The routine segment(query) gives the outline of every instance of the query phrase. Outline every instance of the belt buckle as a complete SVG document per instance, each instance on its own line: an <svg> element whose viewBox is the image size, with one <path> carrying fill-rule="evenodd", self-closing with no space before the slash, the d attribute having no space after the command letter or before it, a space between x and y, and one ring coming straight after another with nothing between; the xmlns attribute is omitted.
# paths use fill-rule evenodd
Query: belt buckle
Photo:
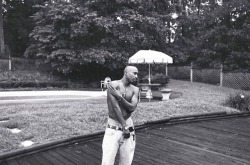
<svg viewBox="0 0 250 165"><path fill-rule="evenodd" d="M115 130L119 130L119 127L117 126L112 126L115 127Z"/></svg>

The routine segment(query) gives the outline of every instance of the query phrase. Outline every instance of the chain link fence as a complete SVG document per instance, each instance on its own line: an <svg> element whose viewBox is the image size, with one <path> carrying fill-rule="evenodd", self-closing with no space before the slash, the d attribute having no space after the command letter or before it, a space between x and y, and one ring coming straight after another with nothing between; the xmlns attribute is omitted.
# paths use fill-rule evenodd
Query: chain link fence
<svg viewBox="0 0 250 165"><path fill-rule="evenodd" d="M11 81L49 81L54 79L53 75L52 75L45 71L50 67L46 66L42 66L38 65L36 60L31 59L15 58L8 59L4 58L6 59L0 59L0 82Z"/></svg>
<svg viewBox="0 0 250 165"><path fill-rule="evenodd" d="M15 58L7 59L9 58L3 58L5 59L0 59L0 71L11 71L20 70L18 71L23 70L38 70L38 65L36 64L36 60L32 59Z"/></svg>
<svg viewBox="0 0 250 165"><path fill-rule="evenodd" d="M168 76L172 79L184 80L194 82L198 82L222 86L232 88L246 90L250 90L250 73L241 71L243 72L237 71L239 72L229 71L224 71L222 67L220 68L201 68L189 66L179 66L169 65L168 68Z"/></svg>
<svg viewBox="0 0 250 165"><path fill-rule="evenodd" d="M200 82L210 84L216 85L220 85L220 68L208 69L210 68L205 69L197 68L192 68L193 73L192 78L194 82Z"/></svg>
<svg viewBox="0 0 250 165"><path fill-rule="evenodd" d="M223 72L223 79L222 86L233 88L241 89L246 90L250 90L250 73L246 72L230 72L226 71L228 72Z"/></svg>
<svg viewBox="0 0 250 165"><path fill-rule="evenodd" d="M222 86L226 87L246 90L250 90L250 72L243 72L226 71L222 68L204 68L192 67L191 65L187 66L180 66L168 65L167 70L166 69L166 65L152 65L151 72L152 75L159 72L164 74L167 72L168 76L172 79L184 80L194 82L198 82ZM31 59L15 58L10 59L0 59L0 82L7 81L19 81L26 80L37 81L53 81L58 79L51 74L49 74L50 67L43 65L38 65L36 60ZM140 70L142 74L141 77L148 75L148 69L149 69L147 65L139 65Z"/></svg>
<svg viewBox="0 0 250 165"><path fill-rule="evenodd" d="M173 79L185 80L189 81L190 79L190 72L191 66L178 66L168 65L168 76Z"/></svg>

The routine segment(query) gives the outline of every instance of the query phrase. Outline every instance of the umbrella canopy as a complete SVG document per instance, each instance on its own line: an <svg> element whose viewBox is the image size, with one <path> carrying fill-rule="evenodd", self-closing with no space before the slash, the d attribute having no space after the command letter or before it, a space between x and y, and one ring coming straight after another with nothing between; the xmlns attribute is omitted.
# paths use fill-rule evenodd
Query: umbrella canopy
<svg viewBox="0 0 250 165"><path fill-rule="evenodd" d="M151 64L156 63L173 63L173 61L172 57L168 56L168 55L158 51L150 50L140 50L131 57L130 57L128 62L131 63L138 63L136 64L143 63Z"/></svg>
<svg viewBox="0 0 250 165"><path fill-rule="evenodd" d="M150 64L160 63L164 63L168 64L169 63L173 63L173 61L172 57L168 56L168 55L158 51L150 50L140 50L131 57L129 59L128 63L133 64L141 64L139 63L145 64L149 64L149 80L148 78L149 84L151 84L150 73Z"/></svg>

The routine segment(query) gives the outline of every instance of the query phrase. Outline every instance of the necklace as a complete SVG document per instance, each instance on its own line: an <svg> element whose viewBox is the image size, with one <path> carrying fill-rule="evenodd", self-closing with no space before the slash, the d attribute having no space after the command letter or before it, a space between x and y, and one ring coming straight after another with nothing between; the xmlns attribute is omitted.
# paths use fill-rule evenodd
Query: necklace
<svg viewBox="0 0 250 165"><path fill-rule="evenodd" d="M130 83L127 87L122 83L124 82L120 81L124 88L124 92L122 93L122 97L126 98L124 97L126 97L127 90L130 86Z"/></svg>

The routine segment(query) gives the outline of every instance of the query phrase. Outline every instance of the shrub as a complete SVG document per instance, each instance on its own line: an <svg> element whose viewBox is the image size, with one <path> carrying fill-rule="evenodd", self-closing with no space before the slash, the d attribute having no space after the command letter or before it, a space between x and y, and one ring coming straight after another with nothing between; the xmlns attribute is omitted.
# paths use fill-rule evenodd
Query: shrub
<svg viewBox="0 0 250 165"><path fill-rule="evenodd" d="M68 88L68 82L64 81L45 82L41 81L40 82L30 81L11 81L9 82L0 82L0 88L40 88L53 87L64 88Z"/></svg>
<svg viewBox="0 0 250 165"><path fill-rule="evenodd" d="M226 101L226 105L227 105L233 108L237 109L241 111L250 111L250 95L245 94L241 93L237 93L233 95L230 95L228 99Z"/></svg>

